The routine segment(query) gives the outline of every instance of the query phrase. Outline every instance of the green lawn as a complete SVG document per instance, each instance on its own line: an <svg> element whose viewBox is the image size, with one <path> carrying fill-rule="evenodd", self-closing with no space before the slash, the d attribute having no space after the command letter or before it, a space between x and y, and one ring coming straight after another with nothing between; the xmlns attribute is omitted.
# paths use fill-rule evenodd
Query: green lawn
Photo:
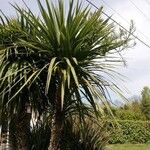
<svg viewBox="0 0 150 150"><path fill-rule="evenodd" d="M111 145L107 146L107 149L105 150L150 150L150 144L114 144L116 145Z"/></svg>

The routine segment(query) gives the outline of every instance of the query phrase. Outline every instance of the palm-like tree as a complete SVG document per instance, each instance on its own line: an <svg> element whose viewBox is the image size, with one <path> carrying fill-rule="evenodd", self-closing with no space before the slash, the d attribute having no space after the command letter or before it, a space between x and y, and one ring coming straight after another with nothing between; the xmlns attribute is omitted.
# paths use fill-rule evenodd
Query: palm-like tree
<svg viewBox="0 0 150 150"><path fill-rule="evenodd" d="M63 0L58 0L58 6L51 3L46 0L47 9L41 4L40 0L38 0L38 3L40 11L40 15L38 18L28 7L26 11L16 5L14 6L21 18L12 24L6 23L5 28L3 28L4 24L1 24L1 31L2 41L0 46L1 62L0 74L1 82L1 102L3 107L6 108L9 113L20 112L24 112L26 105L28 105L34 110L38 110L39 114L42 113L42 109L51 111L51 134L49 150L57 150L59 147L59 142L64 119L67 112L73 112L74 109L78 111L80 116L83 117L85 105L87 101L94 109L97 113L97 102L103 102L107 107L107 92L108 88L118 91L118 86L108 80L112 77L113 79L115 71L113 70L114 64L122 61L120 57L116 57L111 53L118 53L129 46L130 34L122 31L116 33L113 25L109 23L109 19L102 19L102 8L95 12L91 12L89 7L84 7L78 0L76 4L71 0L69 4L69 9L65 13ZM3 35L2 37L4 29L7 37L6 39ZM12 31L7 33L7 26Z"/></svg>
<svg viewBox="0 0 150 150"><path fill-rule="evenodd" d="M31 114L32 110L40 115L43 110L44 106L43 104L46 104L46 102L42 102L42 100L45 100L45 96L40 92L42 92L41 87L39 90L39 86L33 83L30 92L28 86L24 86L15 97L14 93L18 92L19 88L24 85L28 76L27 72L30 73L30 60L25 59L28 54L23 53L28 49L24 46L16 47L16 43L20 38L24 39L28 38L24 33L32 34L31 30L33 31L29 24L24 20L22 16L20 16L16 19L7 18L4 14L1 19L0 32L0 41L1 53L0 58L1 56L1 64L0 69L1 71L0 90L1 88L0 97L1 123L3 135L7 138L9 138L5 136L8 130L8 122L10 122L9 127L13 129L13 133L9 128L10 139L10 141L16 139L16 144L18 149L28 149L30 126ZM32 108L28 113L27 111L32 104ZM15 54L16 49L19 52L16 56ZM14 96L14 99L11 103L10 99ZM42 97L42 99L39 98ZM36 98L36 104L35 101Z"/></svg>

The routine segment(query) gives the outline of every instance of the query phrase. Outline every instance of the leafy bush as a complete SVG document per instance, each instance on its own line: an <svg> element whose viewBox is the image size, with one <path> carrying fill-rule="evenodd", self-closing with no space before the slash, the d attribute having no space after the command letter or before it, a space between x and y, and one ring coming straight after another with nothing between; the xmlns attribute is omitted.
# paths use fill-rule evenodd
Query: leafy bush
<svg viewBox="0 0 150 150"><path fill-rule="evenodd" d="M135 100L129 103L127 103L122 106L115 107L110 105L111 111L115 117L119 120L141 120L146 121L146 118L142 110L141 109L141 101L139 100ZM107 119L110 118L108 119L112 119L112 116L109 111L105 106L103 109L103 110L105 114L107 117Z"/></svg>
<svg viewBox="0 0 150 150"><path fill-rule="evenodd" d="M116 116L115 114L116 118L117 118L121 120L145 120L144 114L142 114L142 113L138 111L134 112L132 107L132 109L131 110L131 108L127 110L125 109L120 109L116 110Z"/></svg>
<svg viewBox="0 0 150 150"><path fill-rule="evenodd" d="M74 124L73 125L71 121L66 122L66 125L64 126L61 144L61 150L104 150L107 143L108 143L109 137L106 131L106 128L104 124L102 123L101 125L94 122L87 120L89 121L85 120L87 121L82 125L76 122L76 120Z"/></svg>
<svg viewBox="0 0 150 150"><path fill-rule="evenodd" d="M40 121L35 124L37 125L33 125L33 128L31 132L30 141L30 148L28 149L33 150L48 150L49 143L50 139L50 129L47 121L43 122L41 121L40 123Z"/></svg>
<svg viewBox="0 0 150 150"><path fill-rule="evenodd" d="M63 125L60 143L60 150L104 150L107 143L108 143L109 137L107 133L106 128L104 123L99 124L97 120L93 118L86 118L85 122L80 123L79 119L75 119L75 117L72 121L72 119L67 119L64 123L64 127ZM43 121L45 122L40 121L42 122L37 122L37 124L33 126L33 128L31 132L30 145L30 150L48 150L48 147L50 139L50 129L48 125L48 122Z"/></svg>
<svg viewBox="0 0 150 150"><path fill-rule="evenodd" d="M123 120L118 120L119 126L113 124L109 122L107 129L111 134L111 136L109 142L111 144L115 144L120 143L118 144L130 143L134 143L132 144L139 143L146 143L150 142L150 122L146 121L139 121Z"/></svg>

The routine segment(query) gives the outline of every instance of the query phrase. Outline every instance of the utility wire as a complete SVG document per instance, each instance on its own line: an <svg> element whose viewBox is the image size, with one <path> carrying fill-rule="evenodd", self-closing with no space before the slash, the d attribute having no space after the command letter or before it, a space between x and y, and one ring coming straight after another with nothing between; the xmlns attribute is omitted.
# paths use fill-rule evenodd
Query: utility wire
<svg viewBox="0 0 150 150"><path fill-rule="evenodd" d="M119 18L121 18L128 24L130 24L130 22L124 17L113 8L106 2L103 0L101 0L105 5L113 11L119 16L121 17ZM143 33L138 29L136 30L147 39L150 40L150 38Z"/></svg>
<svg viewBox="0 0 150 150"><path fill-rule="evenodd" d="M149 45L142 40L138 37L134 35L134 34L129 31L123 26L115 20L112 18L111 19L110 16L103 11L102 12L106 17L110 18L110 21L111 20L123 29L130 34L140 42L147 47L150 48L150 45ZM84 0L86 1L90 4L97 9L99 9L97 6L88 0Z"/></svg>
<svg viewBox="0 0 150 150"><path fill-rule="evenodd" d="M145 1L150 7L150 1L149 0L145 0Z"/></svg>
<svg viewBox="0 0 150 150"><path fill-rule="evenodd" d="M150 20L150 19L138 6L131 0L129 0L132 5L145 17L149 22Z"/></svg>

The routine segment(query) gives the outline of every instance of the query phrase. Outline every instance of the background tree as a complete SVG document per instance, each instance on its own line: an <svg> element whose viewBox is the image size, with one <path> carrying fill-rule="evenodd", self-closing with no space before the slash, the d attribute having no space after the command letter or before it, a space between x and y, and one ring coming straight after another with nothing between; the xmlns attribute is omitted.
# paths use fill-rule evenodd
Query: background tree
<svg viewBox="0 0 150 150"><path fill-rule="evenodd" d="M150 88L146 86L145 86L142 91L141 96L142 94L141 107L142 111L144 114L147 120L150 120Z"/></svg>

